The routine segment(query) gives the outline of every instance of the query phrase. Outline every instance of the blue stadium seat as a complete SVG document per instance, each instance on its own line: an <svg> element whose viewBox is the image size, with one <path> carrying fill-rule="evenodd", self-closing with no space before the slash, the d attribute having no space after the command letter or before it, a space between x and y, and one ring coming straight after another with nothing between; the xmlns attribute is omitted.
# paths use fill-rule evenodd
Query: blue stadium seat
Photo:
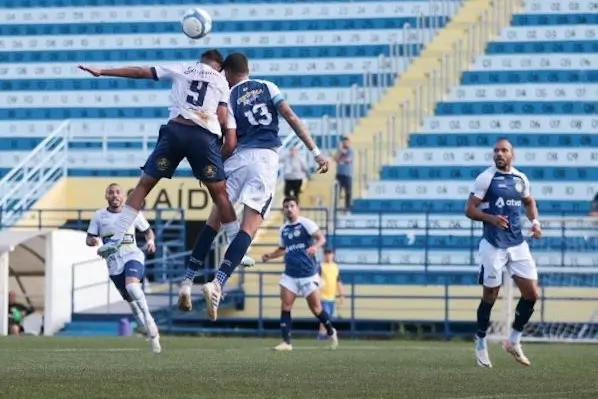
<svg viewBox="0 0 598 399"><path fill-rule="evenodd" d="M582 70L568 69L566 70L536 70L514 71L465 71L461 77L461 85L467 85L495 84L534 83L594 83L598 82L598 70Z"/></svg>
<svg viewBox="0 0 598 399"><path fill-rule="evenodd" d="M553 14L515 14L512 19L511 26L534 26L557 25L594 25L598 24L598 14L564 14L557 13Z"/></svg>
<svg viewBox="0 0 598 399"><path fill-rule="evenodd" d="M488 44L486 54L517 54L536 53L540 54L561 53L594 53L598 52L598 41L590 40L586 41L574 40L569 41L547 41L513 42L492 42Z"/></svg>
<svg viewBox="0 0 598 399"><path fill-rule="evenodd" d="M430 26L433 18L427 17L422 21L417 21L417 17L398 17L400 18L352 19L291 20L232 21L214 21L213 31L220 33L297 31L355 30L382 29L401 29L406 24L413 26ZM115 35L126 34L154 34L181 33L180 22L157 22L135 22L131 23L115 22L59 24L22 24L0 25L0 36L67 35L107 34ZM441 26L449 19L444 17L440 19Z"/></svg>
<svg viewBox="0 0 598 399"><path fill-rule="evenodd" d="M431 166L420 166L414 167L391 165L382 166L380 176L382 180L463 180L472 181L482 172L489 166L470 167L472 166L455 166L451 167ZM591 182L598 181L598 167L562 167L540 166L535 167L521 166L517 168L534 181L584 181Z"/></svg>
<svg viewBox="0 0 598 399"><path fill-rule="evenodd" d="M450 134L446 133L430 134L413 134L409 136L408 145L415 148L426 147L484 147L489 148L499 139L505 138L512 142L516 147L567 148L575 148L583 146L588 147L598 147L598 135L573 133L561 134L520 133L512 134L501 134L480 132L477 134Z"/></svg>
<svg viewBox="0 0 598 399"><path fill-rule="evenodd" d="M369 199L359 198L354 201L352 208L352 213L374 213L378 212L391 213L419 212L424 213L429 212L443 214L462 214L465 206L465 199L445 200L431 200L427 201L408 199L398 199L394 200L380 199ZM538 202L538 208L541 214L560 216L567 214L572 215L587 215L590 209L589 199L582 200L560 201L542 201Z"/></svg>
<svg viewBox="0 0 598 399"><path fill-rule="evenodd" d="M199 3L195 0L164 0L12 0L5 5L6 7L13 8L53 7L71 7L94 6L139 6L162 5L170 5L174 4L195 6ZM211 4L253 4L256 2L249 0L214 0ZM312 0L260 0L261 3L312 3ZM340 3L345 2L345 0L318 0L322 3ZM424 0L393 0L396 1L426 1Z"/></svg>
<svg viewBox="0 0 598 399"><path fill-rule="evenodd" d="M176 61L197 59L201 50L197 48L187 48L165 49L138 49L88 50L42 51L28 51L0 52L0 63L23 62L77 62L86 63L94 62L133 61L137 62L156 61ZM390 51L390 45L378 45L344 46L284 47L258 47L244 48L243 52L251 59L292 58L356 57L376 57L382 54L389 57ZM422 45L399 45L398 49L401 56L405 55L407 46L412 48L406 53L418 54Z"/></svg>
<svg viewBox="0 0 598 399"><path fill-rule="evenodd" d="M439 116L452 115L493 115L497 114L506 115L552 115L556 114L569 115L596 115L598 102L560 101L489 101L487 102L441 102L436 105L435 114Z"/></svg>

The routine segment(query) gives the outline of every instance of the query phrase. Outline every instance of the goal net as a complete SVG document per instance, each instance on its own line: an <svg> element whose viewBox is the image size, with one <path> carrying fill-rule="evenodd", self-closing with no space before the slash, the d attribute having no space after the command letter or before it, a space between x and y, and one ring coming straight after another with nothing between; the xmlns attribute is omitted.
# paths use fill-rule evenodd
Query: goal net
<svg viewBox="0 0 598 399"><path fill-rule="evenodd" d="M543 219L543 237L539 240L529 239L530 247L538 268L540 291L540 299L536 302L535 311L530 321L523 331L524 341L598 343L598 218L561 218L561 219ZM493 317L488 335L489 339L504 340L509 336L516 305L519 298L519 291L506 271L500 299L495 306Z"/></svg>

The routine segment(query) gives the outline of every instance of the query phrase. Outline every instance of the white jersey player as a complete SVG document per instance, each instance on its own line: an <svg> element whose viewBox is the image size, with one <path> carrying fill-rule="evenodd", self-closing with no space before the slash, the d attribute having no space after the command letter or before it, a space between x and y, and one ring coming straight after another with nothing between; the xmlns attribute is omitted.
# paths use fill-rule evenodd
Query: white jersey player
<svg viewBox="0 0 598 399"><path fill-rule="evenodd" d="M483 286L483 295L477 311L477 327L475 352L477 364L482 367L492 367L487 350L486 333L489 326L491 310L498 296L502 282L503 268L507 269L521 292L521 297L517 306L510 336L503 347L509 353L521 364L529 366L530 362L523 352L520 343L523 329L532 316L535 303L539 296L539 291L537 281L538 275L535 263L523 233L522 209L532 224L531 234L535 238L540 238L542 234L536 203L531 194L529 179L524 174L513 167L513 146L508 140L499 140L494 147L494 166L481 173L476 179L467 203L466 216L474 221L483 221L483 237L479 245L479 255L481 266L478 282Z"/></svg>
<svg viewBox="0 0 598 399"><path fill-rule="evenodd" d="M161 126L156 146L143 167L143 174L135 188L128 198L125 206L114 226L113 236L98 249L98 254L104 258L118 251L126 232L134 222L146 196L162 178L171 178L179 164L185 158L189 161L194 176L206 186L218 211L223 224L230 232L238 226L234 209L226 193L224 166L221 153L222 133L227 121L227 103L229 96L228 82L221 73L222 63L222 55L216 50L208 50L201 55L199 62L185 63L172 66L161 65L152 67L135 67L104 69L82 66L78 67L94 76L105 76L161 80L165 79L172 82L168 123Z"/></svg>
<svg viewBox="0 0 598 399"><path fill-rule="evenodd" d="M118 251L106 258L107 267L110 278L121 295L129 304L137 323L152 343L152 349L156 354L161 351L159 332L156 324L150 312L141 284L145 274L145 254L138 248L135 236L137 230L145 233L147 249L149 253L155 252L154 234L149 224L142 214L138 213L133 225L127 230ZM95 246L111 237L114 225L122 209L124 197L122 188L116 184L110 184L105 191L105 197L108 203L108 207L97 210L90 222L87 232L86 245Z"/></svg>
<svg viewBox="0 0 598 399"><path fill-rule="evenodd" d="M241 53L230 53L224 62L224 72L231 88L231 93L228 108L228 119L224 152L228 157L224 165L227 179L227 191L231 202L243 204L244 208L240 229L229 246L214 281L207 283L202 287L208 316L215 321L223 287L235 268L240 264L255 234L270 210L275 190L279 166L277 149L282 145L278 136L280 117L284 118L314 156L319 166L319 173L325 173L328 169L328 162L321 154L309 133L283 97L277 86L271 82L249 78L249 65L247 57ZM188 274L186 273L179 296L182 303L190 297ZM213 229L219 226L218 214L213 211L206 225ZM209 249L211 241L208 236L204 243Z"/></svg>

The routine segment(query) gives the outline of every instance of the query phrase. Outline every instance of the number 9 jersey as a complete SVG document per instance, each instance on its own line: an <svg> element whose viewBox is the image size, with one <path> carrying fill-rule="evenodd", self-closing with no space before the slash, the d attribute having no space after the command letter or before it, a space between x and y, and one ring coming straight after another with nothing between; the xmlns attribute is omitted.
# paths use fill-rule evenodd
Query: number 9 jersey
<svg viewBox="0 0 598 399"><path fill-rule="evenodd" d="M238 83L231 88L228 115L227 128L237 130L237 149L254 148L272 149L282 145L281 141L278 136L279 132L279 117L277 107L284 99L278 87L274 83L264 80L248 79Z"/></svg>
<svg viewBox="0 0 598 399"><path fill-rule="evenodd" d="M219 105L226 106L229 98L229 87L225 77L218 71L209 66L198 61L196 62L171 65L162 65L151 68L155 80L167 79L172 81L172 88L170 94L169 119L173 119L179 115L194 122L219 137L223 134L217 116L217 109Z"/></svg>

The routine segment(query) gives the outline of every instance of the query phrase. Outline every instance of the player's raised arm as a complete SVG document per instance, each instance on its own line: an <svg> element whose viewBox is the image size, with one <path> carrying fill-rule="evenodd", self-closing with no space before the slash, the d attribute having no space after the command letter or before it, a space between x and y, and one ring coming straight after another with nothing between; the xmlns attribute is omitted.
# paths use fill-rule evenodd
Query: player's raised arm
<svg viewBox="0 0 598 399"><path fill-rule="evenodd" d="M237 126L229 96L226 102L226 113L224 114L225 120L220 122L223 127L224 143L221 151L223 158L228 158L234 151L237 146ZM219 122L221 117L219 113Z"/></svg>
<svg viewBox="0 0 598 399"><path fill-rule="evenodd" d="M270 82L268 82L268 88L270 92L272 100L277 107L279 113L287 122L299 138L313 155L319 167L318 169L318 173L326 173L328 170L328 160L322 155L320 150L315 143L310 133L292 109L290 105L284 100L278 87Z"/></svg>
<svg viewBox="0 0 598 399"><path fill-rule="evenodd" d="M505 228L509 227L507 218L501 215L493 215L486 213L479 209L479 207L482 203L492 179L492 174L484 172L478 176L474 182L473 187L468 199L465 210L465 214L470 220L479 221L492 224L498 227Z"/></svg>
<svg viewBox="0 0 598 399"><path fill-rule="evenodd" d="M147 79L158 80L158 77L156 75L155 68L143 67L134 67L112 68L100 68L83 65L79 65L78 68L81 70L89 73L95 77L105 76L112 77L118 77L136 79Z"/></svg>

